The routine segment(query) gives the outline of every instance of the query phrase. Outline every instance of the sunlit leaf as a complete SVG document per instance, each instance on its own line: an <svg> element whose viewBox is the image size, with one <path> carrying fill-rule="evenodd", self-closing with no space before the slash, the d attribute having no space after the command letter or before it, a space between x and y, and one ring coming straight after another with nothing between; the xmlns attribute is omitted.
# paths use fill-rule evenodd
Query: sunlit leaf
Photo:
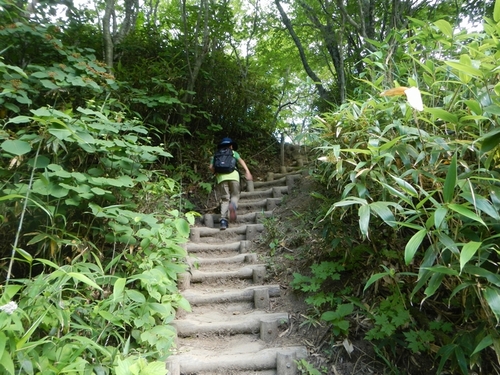
<svg viewBox="0 0 500 375"><path fill-rule="evenodd" d="M115 282L113 288L113 300L115 301L119 299L122 299L122 295L124 291L126 283L126 278L118 278Z"/></svg>
<svg viewBox="0 0 500 375"><path fill-rule="evenodd" d="M457 204L450 204L449 203L448 208L472 220L480 223L485 226L487 226L486 225L482 219L476 214L472 211L461 205Z"/></svg>
<svg viewBox="0 0 500 375"><path fill-rule="evenodd" d="M453 29L451 25L448 21L444 20L439 20L433 23L436 25L443 34L450 38L453 36Z"/></svg>
<svg viewBox="0 0 500 375"><path fill-rule="evenodd" d="M424 228L419 231L412 236L405 247L405 262L406 264L410 264L414 257L423 240L426 236L428 231Z"/></svg>
<svg viewBox="0 0 500 375"><path fill-rule="evenodd" d="M500 220L500 216L498 212L489 200L482 196L469 193L465 192L460 195L470 203L474 205L475 209L483 212L489 216L496 220Z"/></svg>
<svg viewBox="0 0 500 375"><path fill-rule="evenodd" d="M96 289L101 290L102 290L102 288L89 278L85 275L81 273L75 272L68 272L68 276L69 276L86 284Z"/></svg>
<svg viewBox="0 0 500 375"><path fill-rule="evenodd" d="M484 75L482 71L474 67L466 65L461 63L449 61L445 61L445 65L446 64L460 72L462 72L471 76L475 78L484 78Z"/></svg>
<svg viewBox="0 0 500 375"><path fill-rule="evenodd" d="M440 207L438 207L434 213L434 225L436 229L438 229L442 226L441 225L445 219L448 212L448 210L446 207L442 206Z"/></svg>
<svg viewBox="0 0 500 375"><path fill-rule="evenodd" d="M471 260L474 255L475 255L477 251L481 246L482 242L476 242L472 241L467 243L462 247L462 251L460 253L460 272L462 272L462 270L469 260Z"/></svg>
<svg viewBox="0 0 500 375"><path fill-rule="evenodd" d="M437 119L441 119L447 122L453 123L457 123L458 122L458 118L456 114L451 113L441 108L431 108L427 107L426 109L425 107L425 112L429 112L430 113Z"/></svg>
<svg viewBox="0 0 500 375"><path fill-rule="evenodd" d="M493 18L495 22L500 22L500 1L498 0L496 0L494 5Z"/></svg>

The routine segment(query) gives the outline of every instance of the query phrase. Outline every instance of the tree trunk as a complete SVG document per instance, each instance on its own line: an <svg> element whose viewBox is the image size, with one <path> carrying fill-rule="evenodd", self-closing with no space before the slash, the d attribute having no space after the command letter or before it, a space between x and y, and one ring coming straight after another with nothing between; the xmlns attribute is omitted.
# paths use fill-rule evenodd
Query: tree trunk
<svg viewBox="0 0 500 375"><path fill-rule="evenodd" d="M275 0L275 3L278 9L281 16L283 22L294 42L298 50L302 64L307 74L313 81L318 91L320 97L325 101L329 101L329 93L324 87L320 79L311 68L308 62L305 54L304 49L297 35L294 30L293 26L290 20L281 5L280 0Z"/></svg>
<svg viewBox="0 0 500 375"><path fill-rule="evenodd" d="M114 11L115 0L106 0L105 5L105 10L103 20L103 27L104 49L104 54L105 62L108 66L110 70L113 68L114 51L114 47L111 28L111 17Z"/></svg>

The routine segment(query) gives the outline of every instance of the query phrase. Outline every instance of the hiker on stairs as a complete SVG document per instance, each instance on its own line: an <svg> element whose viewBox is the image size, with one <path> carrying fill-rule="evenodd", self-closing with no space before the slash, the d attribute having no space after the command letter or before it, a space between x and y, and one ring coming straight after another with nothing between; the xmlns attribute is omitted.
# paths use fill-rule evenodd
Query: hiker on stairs
<svg viewBox="0 0 500 375"><path fill-rule="evenodd" d="M210 164L209 169L216 175L217 183L217 189L220 199L221 209L220 229L225 230L228 226L228 219L233 222L236 220L236 211L240 195L240 176L236 166L237 162L244 169L246 181L252 181L253 178L245 162L236 150L238 149L237 143L230 138L223 138L217 146L217 150Z"/></svg>

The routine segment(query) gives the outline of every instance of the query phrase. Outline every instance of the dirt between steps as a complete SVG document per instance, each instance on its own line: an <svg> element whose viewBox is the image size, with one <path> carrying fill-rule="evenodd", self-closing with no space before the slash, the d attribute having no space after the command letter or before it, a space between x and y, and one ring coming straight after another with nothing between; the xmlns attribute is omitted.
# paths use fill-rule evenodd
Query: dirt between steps
<svg viewBox="0 0 500 375"><path fill-rule="evenodd" d="M280 345L287 346L304 345L308 350L308 362L323 375L366 375L383 374L383 367L374 354L372 345L361 337L349 337L345 343L344 338L336 339L327 325L311 318L314 313L304 301L305 296L295 292L290 285L294 272L303 272L304 263L297 261L299 250L287 244L272 251L269 243L274 239L281 241L292 230L299 231L301 223L294 224L295 220L303 213L309 212L317 203L310 195L316 188L315 183L305 176L298 182L298 186L289 194L284 196L284 203L274 210L274 216L258 240L254 240L250 251L257 253L258 257L257 263L266 265L268 270L266 284L280 284L281 297L271 299L271 312L289 312L289 325L280 325L279 344L275 342L266 345L273 346ZM240 345L248 345L248 339L241 335L226 335L220 334L199 335L196 339L196 346L214 350L237 351ZM217 310L230 311L234 314L244 314L252 304L242 304L238 307L233 304L218 304ZM237 240L237 235L226 230L214 235L212 239L204 238L203 242L215 242ZM209 287L237 287L234 282L242 287L246 287L247 281L235 281L214 280ZM268 372L238 372L237 375L268 375ZM313 234L307 238L312 253L316 243ZM203 290L207 285L199 284L192 284L191 288ZM189 347L190 339L181 339L181 343ZM353 351L349 354L344 345L352 345ZM215 308L214 306L206 306L201 310ZM255 332L255 343L260 336ZM200 307L194 307L194 312L200 311ZM237 373L229 371L227 375ZM220 372L216 375L226 375ZM304 370L303 374L310 374Z"/></svg>

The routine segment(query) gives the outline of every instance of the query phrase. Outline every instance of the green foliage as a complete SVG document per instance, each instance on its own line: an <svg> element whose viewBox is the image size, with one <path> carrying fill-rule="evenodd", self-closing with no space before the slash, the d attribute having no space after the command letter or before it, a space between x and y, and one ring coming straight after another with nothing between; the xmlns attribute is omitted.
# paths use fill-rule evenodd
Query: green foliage
<svg viewBox="0 0 500 375"><path fill-rule="evenodd" d="M411 318L410 314L402 302L400 296L391 295L381 302L376 311L372 312L374 327L369 330L366 337L370 340L378 340L386 338L389 338L395 334L396 330L409 324Z"/></svg>
<svg viewBox="0 0 500 375"><path fill-rule="evenodd" d="M339 304L334 311L328 311L324 312L321 316L321 320L331 324L332 328L332 332L335 336L344 335L348 335L349 331L350 324L346 317L352 314L354 308L354 304Z"/></svg>
<svg viewBox="0 0 500 375"><path fill-rule="evenodd" d="M310 363L304 359L302 359L297 361L297 368L300 372L301 374L312 375L320 375L323 373L318 370Z"/></svg>
<svg viewBox="0 0 500 375"><path fill-rule="evenodd" d="M393 51L388 41L364 61L367 68L360 80L360 95L331 113L324 114L317 127L322 130L324 142L319 150L326 161L318 169L318 178L331 189L333 202L323 219L336 224L339 217L358 219L359 241L389 244L404 257L385 259L371 249L366 256L383 264L384 272L365 275L365 292L376 293L389 290L390 294L381 298L381 302L366 311L374 326L367 331L367 338L384 348L392 350L404 340L406 349L413 353L428 352L429 345L434 346L441 371L447 367L465 374L471 369L482 368L494 357L499 355L498 337L491 335L499 321L498 297L500 290L498 267L498 221L500 217L498 160L500 140L497 129L500 98L495 71L500 65L494 42L500 34L500 25L495 21L485 19L485 32L480 34L454 33L452 25L443 20L432 23L413 19L407 39L394 35L401 45ZM391 97L381 98L376 97L387 85L419 87L426 105L421 112L414 110L403 100ZM417 300L428 316L439 315L441 309L452 309L456 314L451 322L453 329L445 331L420 318L420 312L407 308ZM476 327L473 340L466 327L472 321ZM356 260L347 258L353 263L347 269L356 269ZM394 83L385 80L390 73L395 79ZM446 305L436 306L436 300L446 301ZM398 57L385 64L392 53ZM326 256L337 256L335 249Z"/></svg>
<svg viewBox="0 0 500 375"><path fill-rule="evenodd" d="M337 262L330 262L324 261L319 264L315 264L310 267L311 276L305 276L298 273L293 274L294 278L291 284L293 288L309 294L306 300L307 303L315 307L334 306L334 304L339 302L339 298L334 296L336 295L330 291L332 282L340 280L341 276L341 273L344 269L343 265Z"/></svg>
<svg viewBox="0 0 500 375"><path fill-rule="evenodd" d="M175 331L170 325L178 308L190 310L189 304L176 289L177 274L185 271L183 243L187 241L196 213L182 213L186 206L178 203L181 194L179 183L163 174L148 170L162 158L167 161L172 155L161 145L152 143L155 130L120 102L116 90L120 85L89 50L66 48L58 38L56 29L18 22L0 30L0 39L16 47L24 35L26 43L39 43L44 49L39 54L27 49L25 57L30 63L20 68L16 54L9 54L9 63L0 62L1 86L0 174L2 178L0 204L1 212L0 233L5 240L0 247L0 254L5 261L0 268L3 284L0 290L0 368L6 374L90 374L152 374L158 371L174 343ZM136 92L138 101L142 93Z"/></svg>

